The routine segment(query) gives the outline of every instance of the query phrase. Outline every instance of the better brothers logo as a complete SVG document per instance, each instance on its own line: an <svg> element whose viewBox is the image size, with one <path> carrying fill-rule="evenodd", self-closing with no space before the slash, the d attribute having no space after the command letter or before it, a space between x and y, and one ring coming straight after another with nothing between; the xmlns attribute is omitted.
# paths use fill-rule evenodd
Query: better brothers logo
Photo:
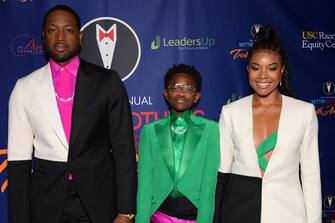
<svg viewBox="0 0 335 223"><path fill-rule="evenodd" d="M315 106L317 114L321 116L326 116L335 115L335 86L333 82L329 81L325 81L322 86L322 91L324 95L317 99L312 99L311 101Z"/></svg>
<svg viewBox="0 0 335 223"><path fill-rule="evenodd" d="M156 50L162 47L177 47L179 51L180 50L207 50L215 46L215 39L206 37L192 38L186 37L178 38L172 39L174 38L164 38L166 37L161 38L158 34L151 43L151 50Z"/></svg>
<svg viewBox="0 0 335 223"><path fill-rule="evenodd" d="M130 77L136 69L139 63L141 54L141 49L139 40L135 32L128 24L121 20L110 17L101 17L92 20L85 24L81 29L84 38L81 50L81 57L87 61L107 69L112 69L116 70L123 81Z"/></svg>
<svg viewBox="0 0 335 223"><path fill-rule="evenodd" d="M233 59L246 59L248 56L248 49L252 47L254 42L254 40L252 39L247 40L249 41L243 41L239 42L238 47L233 49L229 52L233 57ZM253 24L250 29L250 33L252 37L256 37L255 36L262 27L262 25L260 24Z"/></svg>
<svg viewBox="0 0 335 223"><path fill-rule="evenodd" d="M335 49L335 34L323 32L324 31L303 31L301 32L302 44L301 46L303 50L304 49L312 51L313 50L321 50L321 51L325 49Z"/></svg>
<svg viewBox="0 0 335 223"><path fill-rule="evenodd" d="M35 55L40 55L44 53L43 46L43 44L42 43L37 41L36 38L35 38L29 34L23 33L25 34L20 34L14 38L10 46L11 52L12 54L16 56Z"/></svg>

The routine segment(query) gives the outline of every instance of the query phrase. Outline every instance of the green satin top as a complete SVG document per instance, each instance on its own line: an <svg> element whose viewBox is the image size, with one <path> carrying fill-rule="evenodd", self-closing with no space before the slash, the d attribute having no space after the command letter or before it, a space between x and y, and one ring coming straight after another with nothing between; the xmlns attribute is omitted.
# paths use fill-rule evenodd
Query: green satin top
<svg viewBox="0 0 335 223"><path fill-rule="evenodd" d="M266 139L260 144L256 150L258 156L258 160L260 168L264 171L265 171L268 165L268 161L265 159L264 155L266 154L275 148L277 141L278 131L275 131Z"/></svg>
<svg viewBox="0 0 335 223"><path fill-rule="evenodd" d="M172 144L171 153L170 155L174 157L174 162L173 166L170 166L169 169L170 174L174 180L174 184L175 186L176 185L179 179L178 178L180 169L180 165L183 155L183 150L185 138L186 132L187 134L189 120L191 115L191 110L188 110L182 114L178 115L172 112L170 114L171 135L172 139ZM174 185L173 191L171 192L170 196L172 197L176 197L183 196Z"/></svg>

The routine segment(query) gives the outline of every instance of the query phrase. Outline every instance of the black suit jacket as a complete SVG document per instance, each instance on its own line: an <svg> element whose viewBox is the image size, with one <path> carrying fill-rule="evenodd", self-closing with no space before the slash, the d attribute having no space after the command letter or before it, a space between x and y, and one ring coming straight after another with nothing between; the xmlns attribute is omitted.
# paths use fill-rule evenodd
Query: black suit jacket
<svg viewBox="0 0 335 223"><path fill-rule="evenodd" d="M52 132L39 132L36 122L40 122L33 115L41 108L37 105L26 106L25 100L35 100L30 97L34 94L30 92L29 79L41 75L52 75L37 71L26 77L15 86L10 101L9 116L9 141L8 152L9 163L8 167L9 183L9 207L11 223L58 223L62 211L69 172L73 177L73 183L88 214L93 223L111 223L118 213L135 213L137 182L135 151L133 137L132 118L127 94L123 84L116 72L99 67L81 60L77 77L72 117L72 124L67 161L57 160L57 155L53 154L52 145L47 153L41 144L58 144L51 136ZM35 147L35 159L24 159L23 155L19 155L22 149L16 141L21 139L15 137L15 133L20 131L19 117L24 116L19 114L25 114L28 123L31 127L32 143ZM31 174L31 163L33 163L33 171ZM31 112L31 106L35 111Z"/></svg>

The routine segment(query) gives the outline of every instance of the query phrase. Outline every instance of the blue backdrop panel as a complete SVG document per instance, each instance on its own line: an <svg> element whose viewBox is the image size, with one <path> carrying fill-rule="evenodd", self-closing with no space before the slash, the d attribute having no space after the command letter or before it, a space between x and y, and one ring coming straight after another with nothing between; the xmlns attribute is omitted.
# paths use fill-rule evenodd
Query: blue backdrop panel
<svg viewBox="0 0 335 223"><path fill-rule="evenodd" d="M40 0L1 0L0 5L1 36L0 47L0 86L1 90L0 101L0 223L8 222L7 209L7 177L6 172L7 120L8 98L17 78L24 76L46 63L41 36L43 16L48 9L57 4L63 3L73 7L81 17L83 26L91 21L101 17L112 17L125 23L133 30L139 41L139 62L134 71L124 82L129 95L129 100L132 105L135 137L137 141L140 130L144 124L165 116L168 109L162 97L163 77L166 71L172 64L181 62L194 65L203 74L203 84L202 97L197 109L197 113L218 121L221 106L231 100L249 94L246 70L246 49L253 44L252 35L257 24L273 24L280 32L289 57L289 62L295 91L300 99L314 103L318 114L320 133L319 137L323 196L324 222L335 222L335 172L332 168L335 156L334 139L335 114L334 69L331 69L335 56L335 25L332 19L335 7L335 2L331 0L314 1L316 0L296 1L287 0L275 1L258 0L252 1L243 0L238 1L214 0L210 1L196 0L144 0L140 1L124 0L97 0L93 1L57 0L44 1ZM113 60L134 52L126 48L122 48L121 39L117 44ZM128 63L126 57L122 63L117 66L123 66ZM92 36L90 44L97 44Z"/></svg>

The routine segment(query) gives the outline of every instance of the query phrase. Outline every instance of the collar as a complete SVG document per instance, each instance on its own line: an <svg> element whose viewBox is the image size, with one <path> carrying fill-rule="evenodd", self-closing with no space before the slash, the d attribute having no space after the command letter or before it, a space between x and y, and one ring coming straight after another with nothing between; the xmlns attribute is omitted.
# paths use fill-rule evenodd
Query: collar
<svg viewBox="0 0 335 223"><path fill-rule="evenodd" d="M61 68L65 69L68 72L73 76L76 77L77 75L78 70L80 62L79 56L78 55L71 59L71 61L64 66L62 66L57 63L52 59L50 59L50 64L51 72L53 77L57 76L58 73Z"/></svg>
<svg viewBox="0 0 335 223"><path fill-rule="evenodd" d="M179 115L171 111L170 114L170 122L173 123L177 120L178 117L182 117L185 121L187 123L188 123L192 113L192 112L190 109L188 110L183 113Z"/></svg>

